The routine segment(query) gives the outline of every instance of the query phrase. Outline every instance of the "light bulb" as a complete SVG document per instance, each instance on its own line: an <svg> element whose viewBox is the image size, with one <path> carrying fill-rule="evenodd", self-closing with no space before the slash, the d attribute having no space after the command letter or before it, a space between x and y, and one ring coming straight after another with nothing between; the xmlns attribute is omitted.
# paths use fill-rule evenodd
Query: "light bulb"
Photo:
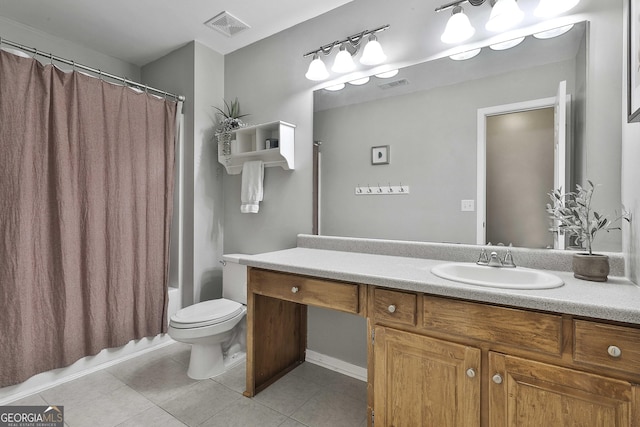
<svg viewBox="0 0 640 427"><path fill-rule="evenodd" d="M374 33L369 35L368 41L364 48L362 56L360 62L365 65L377 65L383 63L387 58L383 51L383 50Z"/></svg>
<svg viewBox="0 0 640 427"><path fill-rule="evenodd" d="M577 5L580 0L540 0L539 4L534 11L534 16L546 18L555 16L565 12L571 9Z"/></svg>
<svg viewBox="0 0 640 427"><path fill-rule="evenodd" d="M448 44L453 44L462 42L468 39L474 35L475 29L471 24L468 17L460 6L456 6L453 10L452 14L447 23L444 31L441 37L441 42Z"/></svg>
<svg viewBox="0 0 640 427"><path fill-rule="evenodd" d="M533 34L534 37L538 39L548 39L560 36L560 35L564 34L573 28L574 24L570 24L564 26L551 29Z"/></svg>
<svg viewBox="0 0 640 427"><path fill-rule="evenodd" d="M524 14L517 4L515 0L498 0L493 6L490 17L485 27L488 31L498 32L506 30L515 26L523 20Z"/></svg>
<svg viewBox="0 0 640 427"><path fill-rule="evenodd" d="M317 53L313 55L313 59L309 66L307 73L305 75L306 78L313 81L319 81L324 80L330 76L327 70L323 61L319 57Z"/></svg>
<svg viewBox="0 0 640 427"><path fill-rule="evenodd" d="M355 70L355 65L353 59L351 55L343 44L340 48L338 54L337 54L332 67L332 71L339 73L345 73Z"/></svg>

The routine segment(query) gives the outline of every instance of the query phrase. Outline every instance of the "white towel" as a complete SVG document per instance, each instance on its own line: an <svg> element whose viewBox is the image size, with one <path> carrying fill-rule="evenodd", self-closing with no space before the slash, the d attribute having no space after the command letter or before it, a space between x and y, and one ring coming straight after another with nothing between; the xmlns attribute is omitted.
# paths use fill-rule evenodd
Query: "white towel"
<svg viewBox="0 0 640 427"><path fill-rule="evenodd" d="M248 161L243 164L242 177L241 202L241 213L258 213L259 209L259 202L263 200L263 188L264 166L262 160L256 161Z"/></svg>

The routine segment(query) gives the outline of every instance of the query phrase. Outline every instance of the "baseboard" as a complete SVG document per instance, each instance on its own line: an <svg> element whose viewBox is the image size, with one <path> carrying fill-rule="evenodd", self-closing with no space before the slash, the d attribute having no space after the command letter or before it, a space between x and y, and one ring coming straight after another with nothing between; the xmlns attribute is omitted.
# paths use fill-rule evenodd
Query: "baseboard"
<svg viewBox="0 0 640 427"><path fill-rule="evenodd" d="M351 377L366 382L367 380L367 369L341 360L333 357L321 354L308 349L306 351L306 361L313 364L332 370Z"/></svg>
<svg viewBox="0 0 640 427"><path fill-rule="evenodd" d="M0 388L0 407L14 401L19 400L42 391L109 367L124 361L158 349L176 342L166 334L156 336L156 337L130 341L125 346L113 349L106 349L94 356L87 356L66 367L52 370L35 375L22 383L11 386Z"/></svg>

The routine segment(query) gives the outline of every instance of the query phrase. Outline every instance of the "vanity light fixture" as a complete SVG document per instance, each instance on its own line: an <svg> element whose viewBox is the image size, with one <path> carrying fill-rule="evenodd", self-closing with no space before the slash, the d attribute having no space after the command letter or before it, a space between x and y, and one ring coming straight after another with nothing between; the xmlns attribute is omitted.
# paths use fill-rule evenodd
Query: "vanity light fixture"
<svg viewBox="0 0 640 427"><path fill-rule="evenodd" d="M556 16L569 10L576 6L580 0L541 0L538 6L534 11L534 15L538 17L544 17L544 18Z"/></svg>
<svg viewBox="0 0 640 427"><path fill-rule="evenodd" d="M471 24L469 19L460 5L456 5L452 10L452 14L447 23L444 31L441 37L441 42L448 44L456 44L467 40L472 37L475 32L475 28Z"/></svg>
<svg viewBox="0 0 640 427"><path fill-rule="evenodd" d="M518 45L526 38L524 37L521 37L513 39L493 44L489 46L492 50L498 51L505 50L509 49Z"/></svg>
<svg viewBox="0 0 640 427"><path fill-rule="evenodd" d="M329 77L329 74L324 63L317 53L313 55L313 59L309 66L307 73L305 75L306 78L313 81L320 81L324 80Z"/></svg>
<svg viewBox="0 0 640 427"><path fill-rule="evenodd" d="M313 55L312 61L305 76L310 80L319 81L324 80L330 76L323 62L320 58L320 53L326 56L330 55L334 47L339 46L339 51L334 60L331 70L337 73L346 73L352 71L356 68L353 58L358 52L362 41L368 36L367 42L364 48L360 62L365 65L376 65L380 64L386 60L386 56L375 34L384 31L390 27L390 25L386 25L372 30L366 30L348 37L343 40L331 42L303 55L305 57Z"/></svg>
<svg viewBox="0 0 640 427"><path fill-rule="evenodd" d="M485 26L488 31L499 32L512 28L521 22L524 17L524 13L517 4L516 0L491 0L492 9L490 17Z"/></svg>
<svg viewBox="0 0 640 427"><path fill-rule="evenodd" d="M465 41L474 35L475 30L468 17L465 13L461 5L467 3L473 6L482 6L487 0L456 0L435 9L436 13L453 8L452 13L446 24L445 29L441 36L441 42L448 44L455 44ZM485 25L486 29L493 32L501 32L517 26L524 18L524 13L518 5L517 0L488 0L491 7L491 12L488 20ZM571 9L577 5L580 0L539 0L539 4L533 13L538 17L546 18L558 15Z"/></svg>
<svg viewBox="0 0 640 427"><path fill-rule="evenodd" d="M356 66L353 60L351 53L347 51L345 43L342 43L336 56L331 70L337 73L346 73L354 70Z"/></svg>
<svg viewBox="0 0 640 427"><path fill-rule="evenodd" d="M533 34L533 37L540 39L548 39L552 38L557 37L568 32L572 27L573 29L574 24L569 24L567 25L540 32Z"/></svg>
<svg viewBox="0 0 640 427"><path fill-rule="evenodd" d="M470 59L476 56L481 52L481 48L476 48L478 49L475 49L459 53L450 55L449 57L450 59L458 61Z"/></svg>
<svg viewBox="0 0 640 427"><path fill-rule="evenodd" d="M374 33L369 35L367 44L365 46L360 61L362 64L371 66L380 64L384 62L387 58L383 51L382 47L378 41Z"/></svg>

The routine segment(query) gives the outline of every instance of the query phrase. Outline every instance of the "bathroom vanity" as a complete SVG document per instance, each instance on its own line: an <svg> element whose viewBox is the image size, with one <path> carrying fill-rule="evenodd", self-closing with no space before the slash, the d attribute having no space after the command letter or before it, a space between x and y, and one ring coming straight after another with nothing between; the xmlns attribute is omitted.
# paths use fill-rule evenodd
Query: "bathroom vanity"
<svg viewBox="0 0 640 427"><path fill-rule="evenodd" d="M640 288L625 279L613 277L605 284L579 281L566 271L554 271L565 283L561 288L540 290L507 290L461 284L436 277L429 271L445 259L468 258L476 248L434 244L426 251L437 251L440 259L415 257L415 248L387 248L391 253L404 252L404 256L387 255L379 248L367 254L346 241L330 240L328 248L319 248L312 238L311 245L280 251L244 258L240 262L249 265L247 329L247 396L253 396L305 360L306 341L306 306L312 305L351 313L368 318L368 397L369 425L388 426L563 426L640 426ZM536 259L537 252L514 253L515 259Z"/></svg>

